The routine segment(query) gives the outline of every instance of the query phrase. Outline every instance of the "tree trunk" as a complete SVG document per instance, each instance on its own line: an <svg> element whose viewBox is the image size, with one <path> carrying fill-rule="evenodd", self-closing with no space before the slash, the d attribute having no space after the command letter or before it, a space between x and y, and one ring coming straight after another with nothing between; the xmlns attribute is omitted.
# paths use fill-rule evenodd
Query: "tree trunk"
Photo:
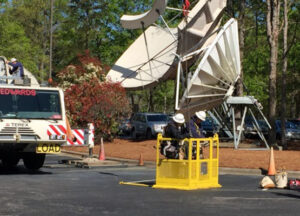
<svg viewBox="0 0 300 216"><path fill-rule="evenodd" d="M287 144L285 135L286 133L286 129L285 125L286 117L285 112L286 114L286 80L287 64L287 60L288 60L287 56L287 52L288 46L287 48L288 32L288 5L287 0L284 0L284 25L283 44L283 62L282 77L281 81L282 81L281 100L281 135L282 133L281 140L282 144L285 149L287 149Z"/></svg>
<svg viewBox="0 0 300 216"><path fill-rule="evenodd" d="M90 31L87 27L85 35L85 46L84 46L87 51L89 48L89 35ZM89 25L89 16L90 8L87 8L86 11L86 25Z"/></svg>
<svg viewBox="0 0 300 216"><path fill-rule="evenodd" d="M276 144L276 129L275 125L276 113L276 85L278 53L278 46L279 24L279 18L280 4L280 0L267 0L268 9L267 16L267 33L270 50L270 59L269 64L270 68L269 81L269 118L272 128L270 132L269 140L269 144L272 146Z"/></svg>
<svg viewBox="0 0 300 216"><path fill-rule="evenodd" d="M148 109L148 112L153 112L154 110L153 95L154 88L152 89L150 89L149 92Z"/></svg>
<svg viewBox="0 0 300 216"><path fill-rule="evenodd" d="M297 95L295 96L296 100L295 98L296 103L295 108L296 108L294 114L295 112L294 116L295 118L299 118L300 116L300 98L299 93L297 97Z"/></svg>
<svg viewBox="0 0 300 216"><path fill-rule="evenodd" d="M132 112L135 112L134 107L135 103L134 96L131 92L130 94L131 102L131 108Z"/></svg>
<svg viewBox="0 0 300 216"><path fill-rule="evenodd" d="M244 44L245 26L245 5L246 0L241 0L240 3L240 14L238 19L239 21L239 39L240 53L241 65L240 70L241 68L240 74L240 78L237 83L237 96L243 96L243 68L244 50ZM240 109L239 111L241 111Z"/></svg>
<svg viewBox="0 0 300 216"><path fill-rule="evenodd" d="M258 37L259 39L258 32L259 25L258 20L258 16L259 16L257 11L255 11L255 47L258 48ZM259 70L257 69L259 68L258 65L259 59L258 55L256 55L255 64L255 71L257 74Z"/></svg>
<svg viewBox="0 0 300 216"><path fill-rule="evenodd" d="M53 35L52 27L53 21L53 1L55 0L51 0L51 5L50 20L50 46L49 50L50 48L49 63L49 80L52 79L52 55Z"/></svg>
<svg viewBox="0 0 300 216"><path fill-rule="evenodd" d="M236 87L236 92L237 96L243 96L243 69L244 49L244 45L245 25L245 8L246 0L241 0L239 4L239 15L238 19L239 23L239 37L240 57L241 62L240 69L240 77L237 82ZM240 125L241 123L243 106L236 106L236 113L235 117L236 119L237 125ZM242 136L241 139L242 141L244 138L244 136Z"/></svg>
<svg viewBox="0 0 300 216"><path fill-rule="evenodd" d="M164 95L164 113L167 113L167 83L165 80L164 85L164 92L165 90Z"/></svg>

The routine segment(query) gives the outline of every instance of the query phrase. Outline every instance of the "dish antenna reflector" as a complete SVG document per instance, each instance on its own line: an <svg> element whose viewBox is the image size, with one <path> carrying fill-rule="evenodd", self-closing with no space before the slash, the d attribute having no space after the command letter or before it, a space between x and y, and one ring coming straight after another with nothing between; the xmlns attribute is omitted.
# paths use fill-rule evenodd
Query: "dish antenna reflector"
<svg viewBox="0 0 300 216"><path fill-rule="evenodd" d="M188 80L187 87L178 103L180 82L179 77L177 83L176 109L184 113L188 112L192 113L199 110L210 109L219 105L223 102L226 97L231 96L234 90L234 86L240 75L240 58L238 34L238 25L236 19L230 19L220 30L211 44L204 53L195 71L193 72ZM177 78L182 72L179 68Z"/></svg>
<svg viewBox="0 0 300 216"><path fill-rule="evenodd" d="M136 90L152 86L158 83L162 79L164 79L170 75L169 69L174 63L176 57L174 54L177 48L177 41L173 39L171 34L158 27L150 26L144 33L147 38L147 44L153 46L145 46L144 35L140 35L136 40L123 54L118 60L109 72L107 76L114 82L120 82L125 89ZM176 29L172 29L173 33L176 33Z"/></svg>
<svg viewBox="0 0 300 216"><path fill-rule="evenodd" d="M149 26L122 55L109 72L107 78L114 82L120 82L125 89L132 90L136 90L155 86L161 81L168 79L174 79L176 75L178 60L176 56L181 56L192 51L199 49L204 45L206 46L209 41L210 35L218 26L223 11L226 5L226 0L199 0L189 13L187 17L180 22L177 28L169 28L167 23L162 16L162 11L170 8L166 7L167 0L156 0L153 5L153 8L147 12L140 15L125 15L121 18L121 22L124 27L132 29L146 27L160 18L165 25L164 27L154 26ZM188 58L186 64L187 68L194 63L192 58Z"/></svg>
<svg viewBox="0 0 300 216"><path fill-rule="evenodd" d="M155 1L151 9L148 11L142 14L138 15L123 15L121 18L121 24L123 28L130 29L135 29L146 28L155 22L160 16L160 15L164 14L167 4L168 0L155 0Z"/></svg>

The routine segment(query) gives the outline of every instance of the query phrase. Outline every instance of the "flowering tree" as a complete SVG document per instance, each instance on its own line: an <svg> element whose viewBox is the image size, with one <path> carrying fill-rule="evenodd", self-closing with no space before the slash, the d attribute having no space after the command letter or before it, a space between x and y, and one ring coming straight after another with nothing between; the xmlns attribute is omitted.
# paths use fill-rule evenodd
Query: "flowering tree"
<svg viewBox="0 0 300 216"><path fill-rule="evenodd" d="M96 132L96 138L102 136L108 139L112 139L117 131L117 123L120 118L128 115L130 109L125 90L119 83L113 83L105 79L105 74L108 68L103 66L99 60L90 56L88 51L83 55L78 55L78 61L74 64L68 66L58 74L60 81L60 85L65 91L65 103L70 122L73 127L86 127L87 123L93 122L95 124Z"/></svg>

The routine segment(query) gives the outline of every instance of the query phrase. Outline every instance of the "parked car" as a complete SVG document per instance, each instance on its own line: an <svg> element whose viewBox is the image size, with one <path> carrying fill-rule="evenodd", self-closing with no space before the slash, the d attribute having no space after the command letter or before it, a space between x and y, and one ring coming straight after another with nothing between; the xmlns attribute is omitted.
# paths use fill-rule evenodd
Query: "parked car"
<svg viewBox="0 0 300 216"><path fill-rule="evenodd" d="M255 130L254 124L254 120L247 120L249 121L245 121L244 132L244 136L247 138L257 138L259 136L256 129ZM257 120L257 122L264 136L267 137L269 132L269 128L265 120Z"/></svg>
<svg viewBox="0 0 300 216"><path fill-rule="evenodd" d="M158 134L163 132L163 128L167 125L168 121L169 118L167 114L159 113L135 113L131 119L131 135L134 140L138 137L136 136L142 136L148 138L146 139L150 139Z"/></svg>
<svg viewBox="0 0 300 216"><path fill-rule="evenodd" d="M201 123L205 137L210 137L212 136L219 131L219 127L215 121L211 118L207 117L206 120Z"/></svg>
<svg viewBox="0 0 300 216"><path fill-rule="evenodd" d="M132 127L131 126L130 119L123 119L119 124L119 128L118 128L120 136L121 135L130 135Z"/></svg>
<svg viewBox="0 0 300 216"><path fill-rule="evenodd" d="M293 123L297 126L298 129L300 129L300 119L289 119L291 120L287 120Z"/></svg>
<svg viewBox="0 0 300 216"><path fill-rule="evenodd" d="M285 136L287 140L300 140L300 129L293 123L289 121L286 121L286 132ZM282 132L281 129L281 120L277 120L275 121L276 125L276 137L277 139L281 139Z"/></svg>

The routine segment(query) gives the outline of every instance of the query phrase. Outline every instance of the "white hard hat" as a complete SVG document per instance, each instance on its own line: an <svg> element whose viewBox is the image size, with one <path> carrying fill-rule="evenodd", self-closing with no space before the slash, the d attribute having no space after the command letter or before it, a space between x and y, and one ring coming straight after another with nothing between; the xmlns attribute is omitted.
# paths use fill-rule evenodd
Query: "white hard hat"
<svg viewBox="0 0 300 216"><path fill-rule="evenodd" d="M185 121L184 115L180 113L177 113L174 117L173 115L173 119L176 123L183 124Z"/></svg>
<svg viewBox="0 0 300 216"><path fill-rule="evenodd" d="M206 115L205 111L199 111L194 114L198 117L196 118L198 118L202 121L205 121L206 117Z"/></svg>
<svg viewBox="0 0 300 216"><path fill-rule="evenodd" d="M15 58L11 58L11 60L9 61L14 62L18 60Z"/></svg>

